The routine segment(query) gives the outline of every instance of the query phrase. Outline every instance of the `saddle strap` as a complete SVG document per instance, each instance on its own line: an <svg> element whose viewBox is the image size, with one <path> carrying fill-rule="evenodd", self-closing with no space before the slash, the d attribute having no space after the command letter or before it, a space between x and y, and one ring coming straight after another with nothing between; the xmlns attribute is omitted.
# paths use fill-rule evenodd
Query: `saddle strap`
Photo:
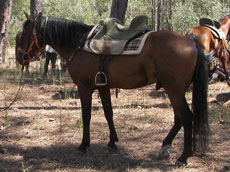
<svg viewBox="0 0 230 172"><path fill-rule="evenodd" d="M112 56L102 55L101 54L99 61L99 68L97 73L95 77L95 85L98 86L106 86L108 83L108 81L106 73L107 73L106 71L106 67L108 63Z"/></svg>
<svg viewBox="0 0 230 172"><path fill-rule="evenodd" d="M221 40L224 39L226 39L226 37L224 33L220 27L220 29L216 29L215 27L209 25L205 25L203 26L210 30L214 37Z"/></svg>

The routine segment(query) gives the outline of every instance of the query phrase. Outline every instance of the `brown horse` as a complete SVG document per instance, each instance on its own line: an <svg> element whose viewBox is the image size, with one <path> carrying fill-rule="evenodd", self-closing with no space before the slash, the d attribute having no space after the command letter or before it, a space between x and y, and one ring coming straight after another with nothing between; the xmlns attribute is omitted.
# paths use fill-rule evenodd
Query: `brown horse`
<svg viewBox="0 0 230 172"><path fill-rule="evenodd" d="M201 46L206 54L211 53L209 52L213 51L215 57L219 59L219 60L222 64L224 72L226 76L226 80L229 86L230 86L229 73L228 66L229 58L229 54L227 50L227 43L225 39L226 39L229 37L230 33L230 20L229 16L227 16L222 19L220 19L221 29L224 33L225 37L223 40L215 38L212 33L207 27L203 26L201 26L195 27L189 30L186 34L186 36L193 40Z"/></svg>
<svg viewBox="0 0 230 172"><path fill-rule="evenodd" d="M177 160L177 165L186 164L187 158L193 154L193 151L198 150L204 153L207 149L209 128L207 106L207 90L208 74L206 58L203 51L195 42L188 39L184 36L173 32L168 31L152 32L148 37L142 52L138 55L118 55L111 57L107 65L106 72L108 80L108 84L104 86L95 86L95 76L98 71L99 66L100 56L84 51L82 47L87 38L87 36L93 26L86 25L82 23L64 19L49 18L43 17L40 13L35 21L29 15L24 23L22 36L23 44L21 47L27 53L26 56L32 56L38 52L47 44L51 45L68 63L68 71L73 81L78 87L82 107L83 125L83 135L82 142L78 149L79 151L86 152L90 144L90 122L91 116L92 94L96 88L98 90L102 103L106 119L108 123L110 132L110 139L108 146L115 149L117 148L115 144L118 140L113 120L113 112L111 102L110 88L116 88L133 89L145 86L154 83L157 79L160 80L171 102L174 112L175 120L172 128L166 138L164 139L160 153L158 158L168 158L168 156L164 157L166 149L172 142L174 138L182 126L184 129L184 147L182 155ZM185 94L187 89L193 81L193 112L191 111L185 98Z"/></svg>
<svg viewBox="0 0 230 172"><path fill-rule="evenodd" d="M21 44L21 40L22 32L18 32L16 36L16 40L15 51L15 59L16 67L19 72L20 68L20 64L21 66L23 64L22 68L22 70L24 70L24 66L26 67L26 71L29 72L29 62L25 62L24 65L22 60L20 59L22 58L16 58L19 56L23 56L19 53L23 53L22 52L20 48Z"/></svg>

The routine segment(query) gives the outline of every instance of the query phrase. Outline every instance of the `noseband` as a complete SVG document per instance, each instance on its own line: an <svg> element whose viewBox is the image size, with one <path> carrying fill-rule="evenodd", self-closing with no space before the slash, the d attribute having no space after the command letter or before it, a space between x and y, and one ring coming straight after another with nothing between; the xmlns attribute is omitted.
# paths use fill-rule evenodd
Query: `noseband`
<svg viewBox="0 0 230 172"><path fill-rule="evenodd" d="M33 39L28 48L27 51L26 51L19 46L18 48L18 52L19 51L23 53L23 60L22 65L24 65L27 61L28 63L31 62L31 61L36 59L38 58L34 58L34 59L29 56L31 55L29 55L32 49L32 48L34 45L35 44L38 49L39 52L43 50L44 48L44 46L41 47L38 43L37 33L36 32L35 27L33 27ZM44 27L45 29L48 21L48 17L47 16L45 23L45 27ZM28 59L25 60L24 57L26 55L28 55ZM45 33L44 31L44 35L45 37Z"/></svg>

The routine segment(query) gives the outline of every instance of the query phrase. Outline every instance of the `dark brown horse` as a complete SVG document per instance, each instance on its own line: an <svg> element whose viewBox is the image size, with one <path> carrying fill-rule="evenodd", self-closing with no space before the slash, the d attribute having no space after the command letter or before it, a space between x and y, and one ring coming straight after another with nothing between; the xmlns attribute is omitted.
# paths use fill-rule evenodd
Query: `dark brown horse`
<svg viewBox="0 0 230 172"><path fill-rule="evenodd" d="M224 32L225 37L223 40L215 38L212 33L207 27L203 26L201 26L195 27L189 30L186 34L186 36L192 39L201 46L206 54L210 53L212 51L214 52L214 56L219 59L219 60L222 64L224 72L226 76L226 80L229 86L230 86L229 73L228 66L229 58L229 54L227 50L227 42L225 39L227 39L229 37L230 33L230 20L229 16L227 16L222 19L220 19L220 23L221 25L220 29Z"/></svg>
<svg viewBox="0 0 230 172"><path fill-rule="evenodd" d="M21 56L23 55L19 53L22 53L21 49L20 49L22 41L21 40L22 32L18 32L16 36L16 40L15 51L15 59L16 67L19 72L20 68L20 64L21 65L23 64L23 60L22 62L21 58L16 58ZM29 72L29 62L25 62L23 66L22 65L22 70L24 69L24 65L26 67L26 71Z"/></svg>
<svg viewBox="0 0 230 172"><path fill-rule="evenodd" d="M82 142L78 149L79 151L86 152L90 144L90 122L91 116L92 94L96 88L98 90L102 103L106 119L108 123L110 132L110 140L108 144L109 147L116 149L116 143L118 140L113 120L113 112L111 102L110 88L134 89L148 85L160 80L171 102L174 111L175 119L173 127L163 142L159 157L162 158L162 154L165 155L166 148L170 145L180 129L184 127L184 147L182 155L177 160L177 165L186 164L187 158L193 154L193 151L198 150L204 153L208 146L208 136L209 130L207 106L207 90L208 74L206 58L202 49L197 46L195 42L188 39L184 36L173 32L167 31L154 32L149 35L142 51L139 55L121 55L113 56L108 62L106 72L109 83L105 86L95 86L95 76L98 71L99 66L100 56L84 51L82 47L92 26L86 25L82 23L64 19L46 18L39 14L35 21L29 15L24 23L22 36L23 44L21 48L31 57L39 51L47 44L51 45L68 63L68 71L73 81L78 87L82 107L83 125L83 137ZM185 98L185 94L187 89L192 82L193 84L193 112L191 111Z"/></svg>

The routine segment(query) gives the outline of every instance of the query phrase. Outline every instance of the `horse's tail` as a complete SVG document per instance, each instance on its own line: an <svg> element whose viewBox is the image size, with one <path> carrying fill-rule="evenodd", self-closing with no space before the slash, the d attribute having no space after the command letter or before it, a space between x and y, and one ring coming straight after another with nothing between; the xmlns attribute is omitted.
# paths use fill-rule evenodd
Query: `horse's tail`
<svg viewBox="0 0 230 172"><path fill-rule="evenodd" d="M196 36L195 34L191 33L187 33L186 36L188 38L191 40L195 41L196 42L197 41Z"/></svg>
<svg viewBox="0 0 230 172"><path fill-rule="evenodd" d="M204 53L202 48L198 45L197 44L198 54L198 58L193 80L193 100L192 105L194 117L193 118L193 152L197 151L203 154L207 151L209 139L208 140L209 132L208 111L207 99L208 83L208 75L207 58Z"/></svg>

